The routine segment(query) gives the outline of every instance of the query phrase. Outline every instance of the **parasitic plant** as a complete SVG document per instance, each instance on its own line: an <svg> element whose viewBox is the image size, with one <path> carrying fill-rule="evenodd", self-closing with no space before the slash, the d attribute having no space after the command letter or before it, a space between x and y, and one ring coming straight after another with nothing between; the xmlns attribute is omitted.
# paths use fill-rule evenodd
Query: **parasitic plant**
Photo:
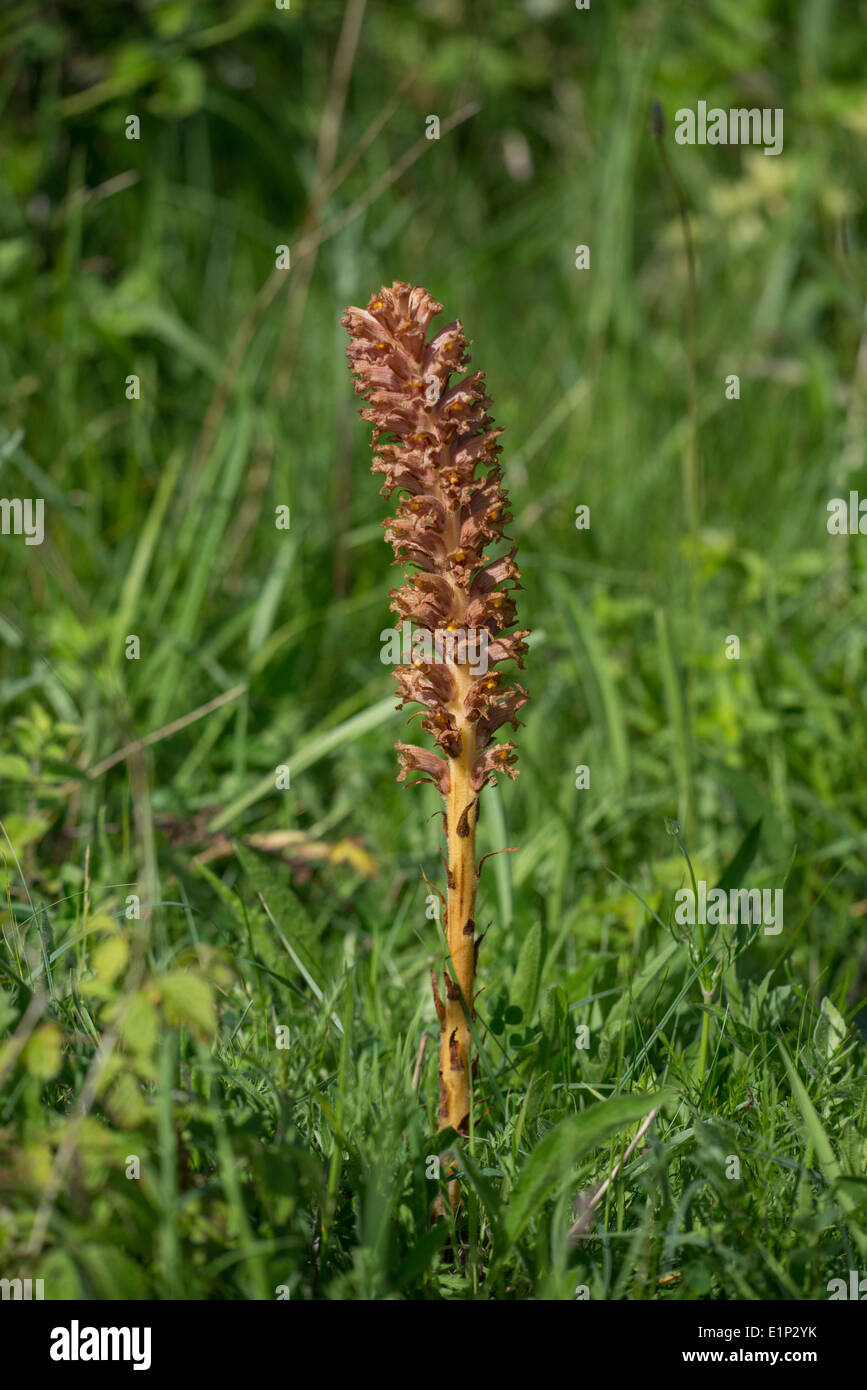
<svg viewBox="0 0 867 1390"><path fill-rule="evenodd" d="M513 549L492 557L487 550L502 540L510 514L498 463L500 430L492 428L482 372L472 372L450 386L453 373L462 373L468 362L468 344L458 320L428 338L428 325L443 309L424 289L397 282L373 296L365 309L348 307L342 321L350 336L348 355L357 393L368 402L360 416L373 424L374 472L384 474L383 496L400 493L394 516L384 523L397 563L406 570L404 584L390 593L408 662L395 668L401 702L423 705L422 728L432 736L439 751L398 742L399 782L414 772L437 786L445 802L447 900L444 925L446 956L443 999L432 971L434 998L440 1025L440 1127L468 1133L470 1114L470 1021L474 1016L474 980L479 944L474 911L478 874L475 847L479 794L500 772L516 778L514 743L493 741L496 731L506 723L518 728L517 712L529 697L520 685L506 683L499 666L510 659L522 666L527 631L508 631L517 622L513 591L521 586Z"/></svg>

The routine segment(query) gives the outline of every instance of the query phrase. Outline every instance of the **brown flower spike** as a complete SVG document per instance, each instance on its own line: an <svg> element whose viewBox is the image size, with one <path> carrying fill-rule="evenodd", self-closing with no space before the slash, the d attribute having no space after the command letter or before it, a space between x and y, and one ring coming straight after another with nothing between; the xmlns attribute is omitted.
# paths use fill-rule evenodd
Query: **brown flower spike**
<svg viewBox="0 0 867 1390"><path fill-rule="evenodd" d="M470 1034L466 1013L473 1017L474 977L478 947L474 908L477 878L475 839L479 792L501 772L516 778L514 743L494 741L494 734L506 722L518 728L517 713L529 697L519 684L505 684L499 665L511 659L523 667L526 631L506 633L516 622L514 591L521 587L513 550L491 559L487 548L502 540L510 514L498 462L500 429L493 429L481 371L449 384L468 365L468 344L459 321L452 322L428 339L428 325L443 309L424 289L397 282L373 296L365 309L349 307L342 320L350 335L348 355L357 393L368 401L360 416L373 424L374 472L384 474L383 496L401 493L393 518L384 523L397 563L407 569L405 583L390 594L405 643L404 622L411 626L410 664L395 668L401 702L423 705L422 728L432 735L441 752L399 742L400 782L413 772L438 787L445 801L448 900L444 927L453 973L446 969L444 1000L432 975L440 1032L440 1126L468 1132L470 1105Z"/></svg>

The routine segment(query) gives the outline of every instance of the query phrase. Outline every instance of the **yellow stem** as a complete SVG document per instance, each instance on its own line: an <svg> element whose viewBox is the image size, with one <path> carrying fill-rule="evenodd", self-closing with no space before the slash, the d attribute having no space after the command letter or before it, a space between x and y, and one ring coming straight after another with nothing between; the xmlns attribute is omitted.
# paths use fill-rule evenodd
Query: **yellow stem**
<svg viewBox="0 0 867 1390"><path fill-rule="evenodd" d="M469 1132L471 1037L463 1004L472 1013L475 960L475 931L474 910L476 887L475 830L477 813L476 800L470 785L470 775L475 755L475 730L467 721L463 729L463 745L461 757L450 760L451 784L447 799L448 879L448 904L446 924L446 940L456 980L447 966L440 1049L441 1103L439 1115L441 1128L452 1126L461 1133Z"/></svg>

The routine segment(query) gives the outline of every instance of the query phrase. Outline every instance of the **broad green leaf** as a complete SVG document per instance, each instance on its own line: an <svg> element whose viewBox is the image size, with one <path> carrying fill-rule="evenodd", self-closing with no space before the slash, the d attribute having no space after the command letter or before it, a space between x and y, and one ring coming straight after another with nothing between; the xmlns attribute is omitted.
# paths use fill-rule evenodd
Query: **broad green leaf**
<svg viewBox="0 0 867 1390"><path fill-rule="evenodd" d="M611 1135L639 1120L665 1100L671 1092L661 1091L656 1093L620 1096L594 1104L581 1113L562 1120L533 1151L524 1164L514 1188L505 1218L505 1231L510 1242L514 1242L550 1196L560 1191L574 1176L574 1164L587 1153L603 1144Z"/></svg>
<svg viewBox="0 0 867 1390"><path fill-rule="evenodd" d="M318 994L325 977L325 968L315 929L306 909L291 888L289 870L236 843L236 853L249 878L271 912L278 930L283 934L290 955L294 955L309 983L313 983ZM263 930L267 933L274 929L267 923Z"/></svg>
<svg viewBox="0 0 867 1390"><path fill-rule="evenodd" d="M22 1054L25 1067L29 1074L43 1080L51 1079L59 1070L62 1063L61 1032L58 1026L52 1022L45 1022L37 1028L25 1046Z"/></svg>
<svg viewBox="0 0 867 1390"><path fill-rule="evenodd" d="M830 999L825 995L820 1002L820 1017L815 1027L813 1041L817 1050L826 1060L830 1060L845 1042L848 1035L848 1030L844 1019Z"/></svg>
<svg viewBox="0 0 867 1390"><path fill-rule="evenodd" d="M140 1057L149 1057L153 1054L159 1031L160 1021L158 1012L154 1005L144 992L140 990L120 1000L114 1013L121 1018L121 1034L125 1047Z"/></svg>
<svg viewBox="0 0 867 1390"><path fill-rule="evenodd" d="M12 813L4 818L6 834L16 854L21 855L24 850L40 841L47 830L49 825L49 820Z"/></svg>
<svg viewBox="0 0 867 1390"><path fill-rule="evenodd" d="M43 1279L45 1298L52 1301L78 1301L85 1296L78 1269L71 1255L59 1247L53 1247L40 1258L34 1276Z"/></svg>
<svg viewBox="0 0 867 1390"><path fill-rule="evenodd" d="M510 1000L512 1006L521 1010L521 1021L507 1018L507 1022L523 1021L525 1026L531 1022L537 998L542 969L544 942L542 924L536 920L526 935L522 943L511 987Z"/></svg>
<svg viewBox="0 0 867 1390"><path fill-rule="evenodd" d="M217 1024L215 1006L211 987L205 980L189 971L177 970L158 978L157 983L162 999L167 1021L174 1026L182 1024L188 1026L191 1032L205 1042L213 1042Z"/></svg>
<svg viewBox="0 0 867 1390"><path fill-rule="evenodd" d="M33 780L33 770L28 760L19 754L9 753L0 755L0 777L5 782L21 782L28 783Z"/></svg>
<svg viewBox="0 0 867 1390"><path fill-rule="evenodd" d="M148 1107L136 1079L127 1071L122 1071L117 1077L104 1100L104 1106L121 1127L128 1129L135 1128L148 1119Z"/></svg>
<svg viewBox="0 0 867 1390"><path fill-rule="evenodd" d="M546 990L543 996L540 1012L540 1022L545 1039L549 1048L554 1047L559 1039L560 1031L568 1015L568 1000L562 985L551 985Z"/></svg>
<svg viewBox="0 0 867 1390"><path fill-rule="evenodd" d="M91 954L91 967L100 986L110 986L125 968L128 958L128 944L123 935L118 933L98 943Z"/></svg>

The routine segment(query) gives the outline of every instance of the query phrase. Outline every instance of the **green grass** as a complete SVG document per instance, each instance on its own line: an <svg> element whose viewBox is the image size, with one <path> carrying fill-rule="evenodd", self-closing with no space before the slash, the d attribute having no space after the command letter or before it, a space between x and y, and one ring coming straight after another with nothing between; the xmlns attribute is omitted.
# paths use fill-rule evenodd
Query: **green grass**
<svg viewBox="0 0 867 1390"><path fill-rule="evenodd" d="M46 498L45 545L2 536L0 812L6 883L0 963L0 1270L45 1278L46 1298L371 1299L611 1299L826 1298L828 1280L867 1269L865 685L867 573L861 539L827 535L827 500L866 485L864 355L866 99L856 17L829 3L572 6L370 2L352 68L335 161L358 157L318 211L328 234L264 304L277 246L309 237L317 144L343 4L161 3L109 22L95 3L59 20L24 2L1 20L3 132L0 189L0 491ZM393 742L407 733L378 653L394 576L379 525L385 514L344 358L343 307L396 277L421 282L464 322L502 425L531 643L519 779L483 798L479 852L519 846L488 861L481 877L477 1108L467 1142L436 1135L436 1036L428 973L442 950L421 873L440 882L435 790L397 787ZM673 895L690 877L785 891L780 936L722 930L682 941ZM698 102L785 108L784 154L673 144L673 112ZM700 514L691 529L682 466L692 438L687 265L677 203L647 125L654 97L667 113L666 151L682 189L697 257L695 368ZM464 1204L456 1225L430 1225L436 1155L459 1147ZM389 178L426 126L476 100L481 110ZM577 1237L582 1196L598 1190L656 1104L660 1112ZM524 139L533 176L513 177L503 147ZM128 114L141 115L141 141L123 139ZM579 243L591 246L591 270L573 268ZM590 506L590 531L574 528L577 505ZM740 375L740 400L725 399L728 374Z"/></svg>

